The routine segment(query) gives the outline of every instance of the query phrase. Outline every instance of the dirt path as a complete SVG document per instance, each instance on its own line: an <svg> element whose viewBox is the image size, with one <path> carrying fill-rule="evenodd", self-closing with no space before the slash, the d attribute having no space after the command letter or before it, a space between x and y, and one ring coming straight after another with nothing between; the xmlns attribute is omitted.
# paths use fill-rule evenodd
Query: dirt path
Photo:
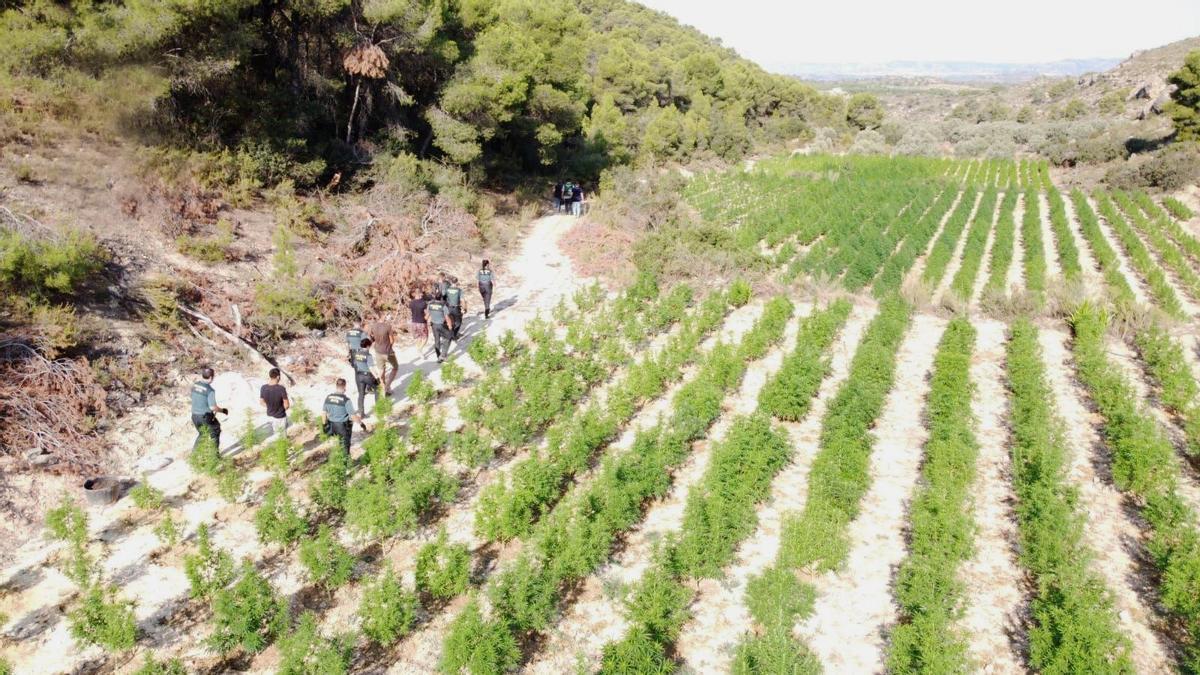
<svg viewBox="0 0 1200 675"><path fill-rule="evenodd" d="M1039 190L1037 194L1040 225L1042 233L1043 247L1046 258L1046 275L1048 283L1057 278L1061 278L1063 273L1061 262L1058 257L1058 245L1050 221L1049 206L1046 194Z"/></svg>
<svg viewBox="0 0 1200 675"><path fill-rule="evenodd" d="M932 300L935 305L940 304L949 292L952 281L961 266L964 252L974 220L979 209L984 195L984 191L979 191L973 204L964 227L955 244L954 252L935 291L932 295Z"/></svg>
<svg viewBox="0 0 1200 675"><path fill-rule="evenodd" d="M1099 433L1100 417L1088 410L1084 391L1074 380L1067 331L1045 328L1039 331L1039 339L1044 355L1048 383L1055 394L1057 407L1064 422L1066 443L1072 451L1066 479L1079 489L1079 510L1084 516L1084 540L1095 555L1093 567L1113 594L1118 612L1120 628L1132 643L1132 659L1138 671L1146 673L1164 673L1172 670L1165 645L1151 628L1154 616L1142 593L1150 593L1150 584L1134 560L1140 549L1141 533L1126 509L1121 495L1111 483L1111 456Z"/></svg>
<svg viewBox="0 0 1200 675"><path fill-rule="evenodd" d="M1068 227L1076 243L1084 282L1090 288L1097 287L1102 281L1102 276L1099 268L1099 264L1085 238L1079 224L1073 201L1068 195L1063 195L1063 200Z"/></svg>
<svg viewBox="0 0 1200 675"><path fill-rule="evenodd" d="M1027 600L1022 593L1022 575L1016 560L1018 538L1013 507L1015 498L1011 485L1010 436L1008 430L1008 398L1004 377L1005 349L1007 326L1000 322L981 318L974 321L978 339L972 360L970 377L973 385L972 410L976 418L979 449L974 490L975 554L960 567L960 578L965 586L966 607L960 624L968 637L969 654L976 664L986 664L988 673L1024 673L1020 650L1014 645L1013 636L1019 635Z"/></svg>
<svg viewBox="0 0 1200 675"><path fill-rule="evenodd" d="M811 305L798 305L797 314L789 321L782 341L762 359L750 365L738 390L725 399L722 415L703 440L696 443L693 452L674 477L671 489L667 496L650 507L641 523L625 538L622 550L616 557L585 581L578 598L565 612L555 627L549 633L545 644L533 658L526 670L530 673L558 674L573 671L578 663L598 664L603 646L622 637L628 628L619 600L610 589L628 588L637 582L652 562L654 545L667 534L680 529L689 491L704 475L712 447L724 438L735 417L751 413L756 409L758 394L768 379L781 365L784 357L793 347L801 318L811 312Z"/></svg>
<svg viewBox="0 0 1200 675"><path fill-rule="evenodd" d="M404 640L400 648L401 658L391 670L398 674L404 673L411 667L434 672L437 668L446 629L462 607L464 598L460 598ZM671 411L671 401L679 390L698 373L693 365L680 381L667 389L666 393L642 408L616 441L604 451L605 456L618 456L631 448L638 433L659 422L659 418ZM718 341L737 342L752 326L762 311L762 303L750 303L730 313L720 330L701 344L701 353L711 351ZM456 527L448 527L451 539L474 543L474 510L464 510L456 521ZM518 541L503 548L491 569L503 566L503 561L513 559L522 548ZM587 485L599 470L599 466L577 477L575 485Z"/></svg>
<svg viewBox="0 0 1200 675"><path fill-rule="evenodd" d="M917 315L900 348L894 385L874 430L876 441L870 460L871 482L859 515L849 528L850 553L846 565L839 571L819 575L815 580L818 592L813 614L798 625L796 633L803 637L829 673L874 673L883 670L886 629L896 620L896 607L892 593L893 572L906 555L905 530L908 503L918 478L927 433L922 416L929 387L928 378L938 342L947 320L930 315Z"/></svg>
<svg viewBox="0 0 1200 675"><path fill-rule="evenodd" d="M1122 246L1111 230L1107 221L1100 213L1093 197L1087 196L1088 204L1097 215L1098 227L1115 253L1120 273L1127 279L1132 290L1137 303L1141 305L1152 305L1149 293L1141 276L1135 273Z"/></svg>
<svg viewBox="0 0 1200 675"><path fill-rule="evenodd" d="M989 277L991 255L996 239L996 230L1002 203L1006 195L1002 192L998 192L986 241L982 258L977 270L976 276L970 297L968 301L968 306L973 309L977 309L985 286Z"/></svg>
<svg viewBox="0 0 1200 675"><path fill-rule="evenodd" d="M779 424L787 431L794 450L792 462L777 475L772 485L771 497L758 509L758 530L740 546L734 563L719 580L707 579L700 581L692 607L693 617L685 626L676 646L685 671L700 673L728 672L733 649L753 623L745 601L746 584L774 562L779 548L784 517L802 509L806 500L809 469L818 449L822 417L829 402L848 375L850 361L874 313L873 307L855 306L830 354L830 373L823 382L808 414L802 422Z"/></svg>
<svg viewBox="0 0 1200 675"><path fill-rule="evenodd" d="M1024 249L1023 232L1021 226L1024 213L1024 192L1018 195L1014 211L1013 255L1009 266L1006 284L1006 290L1010 295L1015 289L1019 290L1024 288Z"/></svg>

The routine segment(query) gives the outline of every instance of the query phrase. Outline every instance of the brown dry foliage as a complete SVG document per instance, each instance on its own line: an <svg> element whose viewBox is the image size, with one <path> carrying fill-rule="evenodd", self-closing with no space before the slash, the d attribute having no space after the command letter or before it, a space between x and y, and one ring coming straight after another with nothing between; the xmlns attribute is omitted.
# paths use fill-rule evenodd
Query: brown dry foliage
<svg viewBox="0 0 1200 675"><path fill-rule="evenodd" d="M584 276L612 279L619 284L632 280L635 270L632 260L632 252L637 236L635 232L584 219L572 227L560 241L563 250L571 259L576 272Z"/></svg>
<svg viewBox="0 0 1200 675"><path fill-rule="evenodd" d="M57 471L94 471L106 465L104 445L94 432L94 421L106 411L104 390L95 382L94 375L86 359L48 358L35 341L25 337L9 334L0 336L0 448L21 466L29 466L30 460L48 455L51 469Z"/></svg>
<svg viewBox="0 0 1200 675"><path fill-rule="evenodd" d="M356 45L347 53L343 60L343 66L348 73L372 79L381 79L385 77L390 62L381 47L364 42Z"/></svg>

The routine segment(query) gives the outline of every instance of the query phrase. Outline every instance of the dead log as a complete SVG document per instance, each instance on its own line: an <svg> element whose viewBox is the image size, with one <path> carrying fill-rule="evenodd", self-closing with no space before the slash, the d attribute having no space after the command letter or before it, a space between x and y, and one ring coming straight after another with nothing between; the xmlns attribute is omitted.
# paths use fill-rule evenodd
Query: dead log
<svg viewBox="0 0 1200 675"><path fill-rule="evenodd" d="M276 362L259 351L250 343L221 327L209 317L196 309L180 304L179 307L180 311L204 324L217 334L249 354L255 361L275 368L279 368ZM289 384L295 384L294 378L280 367L280 371L287 379Z"/></svg>

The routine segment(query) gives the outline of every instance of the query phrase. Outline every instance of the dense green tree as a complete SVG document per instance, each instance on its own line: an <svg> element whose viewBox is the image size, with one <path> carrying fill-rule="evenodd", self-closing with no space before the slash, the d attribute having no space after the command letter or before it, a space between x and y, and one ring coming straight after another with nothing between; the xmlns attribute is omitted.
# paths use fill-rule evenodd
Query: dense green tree
<svg viewBox="0 0 1200 675"><path fill-rule="evenodd" d="M752 141L805 137L817 126L847 129L845 104L794 79L770 74L714 41L662 14L625 0L596 0L585 4L511 0L126 0L91 1L13 0L0 6L0 97L43 91L54 112L91 108L125 116L114 128L135 129L146 141L208 152L229 168L217 176L248 194L289 177L304 189L339 171L354 171L371 148L468 167L471 175L496 177L568 167L594 175L606 166L642 156L682 158L709 152L732 158L748 151ZM81 101L62 102L63 91L78 93Z"/></svg>
<svg viewBox="0 0 1200 675"><path fill-rule="evenodd" d="M884 109L882 104L874 95L867 93L859 93L850 97L846 111L847 120L854 126L861 130L876 129L882 124L884 116Z"/></svg>
<svg viewBox="0 0 1200 675"><path fill-rule="evenodd" d="M1166 110L1174 122L1178 140L1191 141L1200 141L1200 50L1188 53L1182 68L1171 75L1168 81L1178 87L1171 95L1172 100Z"/></svg>

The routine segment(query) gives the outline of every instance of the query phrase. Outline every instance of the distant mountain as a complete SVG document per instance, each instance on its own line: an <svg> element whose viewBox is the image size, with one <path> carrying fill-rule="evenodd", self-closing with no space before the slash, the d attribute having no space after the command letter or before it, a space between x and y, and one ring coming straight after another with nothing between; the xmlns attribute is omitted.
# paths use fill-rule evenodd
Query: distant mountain
<svg viewBox="0 0 1200 675"><path fill-rule="evenodd" d="M1042 63L995 63L956 61L894 61L883 63L801 63L782 68L781 71L806 80L819 81L837 81L894 78L914 78L933 79L954 82L988 82L1015 83L1043 77L1075 76L1090 72L1104 71L1121 63L1120 58L1095 58L1091 59L1071 59Z"/></svg>

